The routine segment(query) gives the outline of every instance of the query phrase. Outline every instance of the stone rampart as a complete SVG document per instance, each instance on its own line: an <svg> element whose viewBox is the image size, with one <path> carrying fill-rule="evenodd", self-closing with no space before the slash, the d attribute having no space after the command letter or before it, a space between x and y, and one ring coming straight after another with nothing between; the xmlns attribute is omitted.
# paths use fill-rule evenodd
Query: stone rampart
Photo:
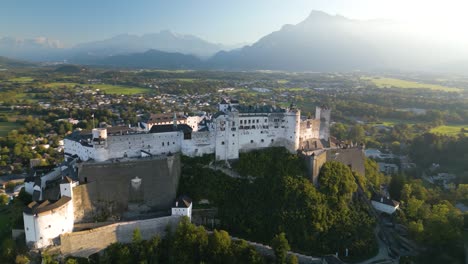
<svg viewBox="0 0 468 264"><path fill-rule="evenodd" d="M87 162L79 165L79 177L81 184L73 189L75 212L75 222L93 221L95 218L104 220L112 216L115 219L119 219L124 212L134 210L166 210L170 208L176 197L177 188L180 176L180 155L177 154L163 158L150 158L132 159L110 162Z"/></svg>
<svg viewBox="0 0 468 264"><path fill-rule="evenodd" d="M157 235L164 236L168 226L174 229L181 219L181 216L169 216L157 218L126 222L121 222L93 229L83 231L64 234L60 235L61 253L66 256L68 255L80 257L87 257L104 249L111 244L116 242L127 243L132 242L133 231L138 228L140 231L143 239L148 240Z"/></svg>

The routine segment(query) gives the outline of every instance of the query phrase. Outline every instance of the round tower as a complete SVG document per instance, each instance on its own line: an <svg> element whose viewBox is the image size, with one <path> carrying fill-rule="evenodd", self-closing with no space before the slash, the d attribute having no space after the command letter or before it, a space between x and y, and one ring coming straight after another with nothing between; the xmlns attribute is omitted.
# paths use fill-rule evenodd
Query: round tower
<svg viewBox="0 0 468 264"><path fill-rule="evenodd" d="M92 132L93 140L96 139L106 140L107 138L107 129L105 128L95 128L91 130L93 131Z"/></svg>

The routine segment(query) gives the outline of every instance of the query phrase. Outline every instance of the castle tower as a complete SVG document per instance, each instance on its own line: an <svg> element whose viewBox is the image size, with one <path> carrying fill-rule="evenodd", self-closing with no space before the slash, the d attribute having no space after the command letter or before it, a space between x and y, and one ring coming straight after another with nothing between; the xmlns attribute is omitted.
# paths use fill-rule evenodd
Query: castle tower
<svg viewBox="0 0 468 264"><path fill-rule="evenodd" d="M328 107L323 105L319 107L316 107L316 111L315 118L320 120L320 127L319 138L328 141L330 136L330 129L331 109Z"/></svg>
<svg viewBox="0 0 468 264"><path fill-rule="evenodd" d="M228 114L221 114L215 118L216 130L215 148L216 160L224 160L237 159L239 156L239 135L237 129L238 113L229 112Z"/></svg>
<svg viewBox="0 0 468 264"><path fill-rule="evenodd" d="M92 143L93 147L92 154L89 156L97 161L104 161L108 159L107 142L107 129L105 128L95 128L93 129L92 130Z"/></svg>

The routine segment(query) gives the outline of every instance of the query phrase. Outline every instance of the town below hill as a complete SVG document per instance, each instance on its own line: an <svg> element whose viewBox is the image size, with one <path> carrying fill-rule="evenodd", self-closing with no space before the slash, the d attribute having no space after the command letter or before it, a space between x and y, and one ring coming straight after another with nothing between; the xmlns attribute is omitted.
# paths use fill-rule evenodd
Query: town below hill
<svg viewBox="0 0 468 264"><path fill-rule="evenodd" d="M332 254L347 262L376 261L392 261L426 263L462 263L464 259L464 216L468 202L468 179L466 158L468 123L467 80L461 76L408 73L325 73L239 72L177 70L121 70L70 65L42 66L3 59L0 74L0 179L3 185L1 192L0 232L2 244L1 261L8 263L37 259L38 255L30 254L21 236L15 241L17 230L24 229L23 210L34 199L25 192L27 181L40 168L54 168L64 163L66 139L77 135L92 135L92 128L106 128L110 135L114 129L145 130L144 125L155 116L172 128L174 120L191 120L203 116L218 116L221 99L238 100L251 109L298 109L305 128L315 125L317 107L327 106L331 111L329 134L343 152L339 154L331 150L322 156L316 151L312 157L330 157L317 175L315 186L302 156L283 149L267 148L239 154L239 158L228 163L212 154L204 157L181 157L180 180L174 192L187 195L193 200L193 222L204 228L185 223L175 226L173 237L163 236L142 242L135 234L135 240L104 249L105 263L112 263L112 256L143 261L151 259L166 259L166 255L152 252L180 252L186 245L197 249L177 256L177 260L194 259L211 263L229 258L256 263L286 256L280 249L262 260L259 253L243 242L226 238L230 236L275 247L279 244L293 252L320 258ZM355 173L340 157L352 149L362 149L363 173ZM130 186L144 179L143 174L124 181ZM323 141L309 141L307 148L319 148ZM204 254L214 250L221 252L215 257ZM51 253L43 258L50 262L56 257ZM132 193L134 200L141 201L140 193ZM146 149L148 157L142 158L142 162L154 159ZM105 214L95 220L108 221ZM286 129L286 125L279 124L277 130ZM87 176L89 185L95 179ZM136 220L127 214L128 221ZM121 159L121 167L127 160ZM87 169L95 169L92 164Z"/></svg>

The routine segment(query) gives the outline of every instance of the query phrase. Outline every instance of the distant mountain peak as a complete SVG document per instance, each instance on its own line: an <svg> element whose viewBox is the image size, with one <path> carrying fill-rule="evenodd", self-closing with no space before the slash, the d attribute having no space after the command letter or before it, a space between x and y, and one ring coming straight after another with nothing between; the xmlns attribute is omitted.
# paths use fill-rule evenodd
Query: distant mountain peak
<svg viewBox="0 0 468 264"><path fill-rule="evenodd" d="M317 10L312 10L307 18L300 23L301 24L307 24L313 22L320 21L324 22L333 21L350 21L352 20L348 18L338 14L334 15L329 14L325 12Z"/></svg>
<svg viewBox="0 0 468 264"><path fill-rule="evenodd" d="M309 15L306 19L312 18L323 17L331 17L333 16L323 11L317 10L312 10L309 14Z"/></svg>
<svg viewBox="0 0 468 264"><path fill-rule="evenodd" d="M191 35L187 35L175 33L169 30L162 30L155 33L150 33L139 35L122 34L111 38L98 41L89 42L76 45L73 49L76 53L87 54L91 54L102 57L111 55L137 53L141 53L151 49L167 52L176 52L184 54L190 54L198 56L202 58L206 58L223 49L221 45L208 42L198 37Z"/></svg>

